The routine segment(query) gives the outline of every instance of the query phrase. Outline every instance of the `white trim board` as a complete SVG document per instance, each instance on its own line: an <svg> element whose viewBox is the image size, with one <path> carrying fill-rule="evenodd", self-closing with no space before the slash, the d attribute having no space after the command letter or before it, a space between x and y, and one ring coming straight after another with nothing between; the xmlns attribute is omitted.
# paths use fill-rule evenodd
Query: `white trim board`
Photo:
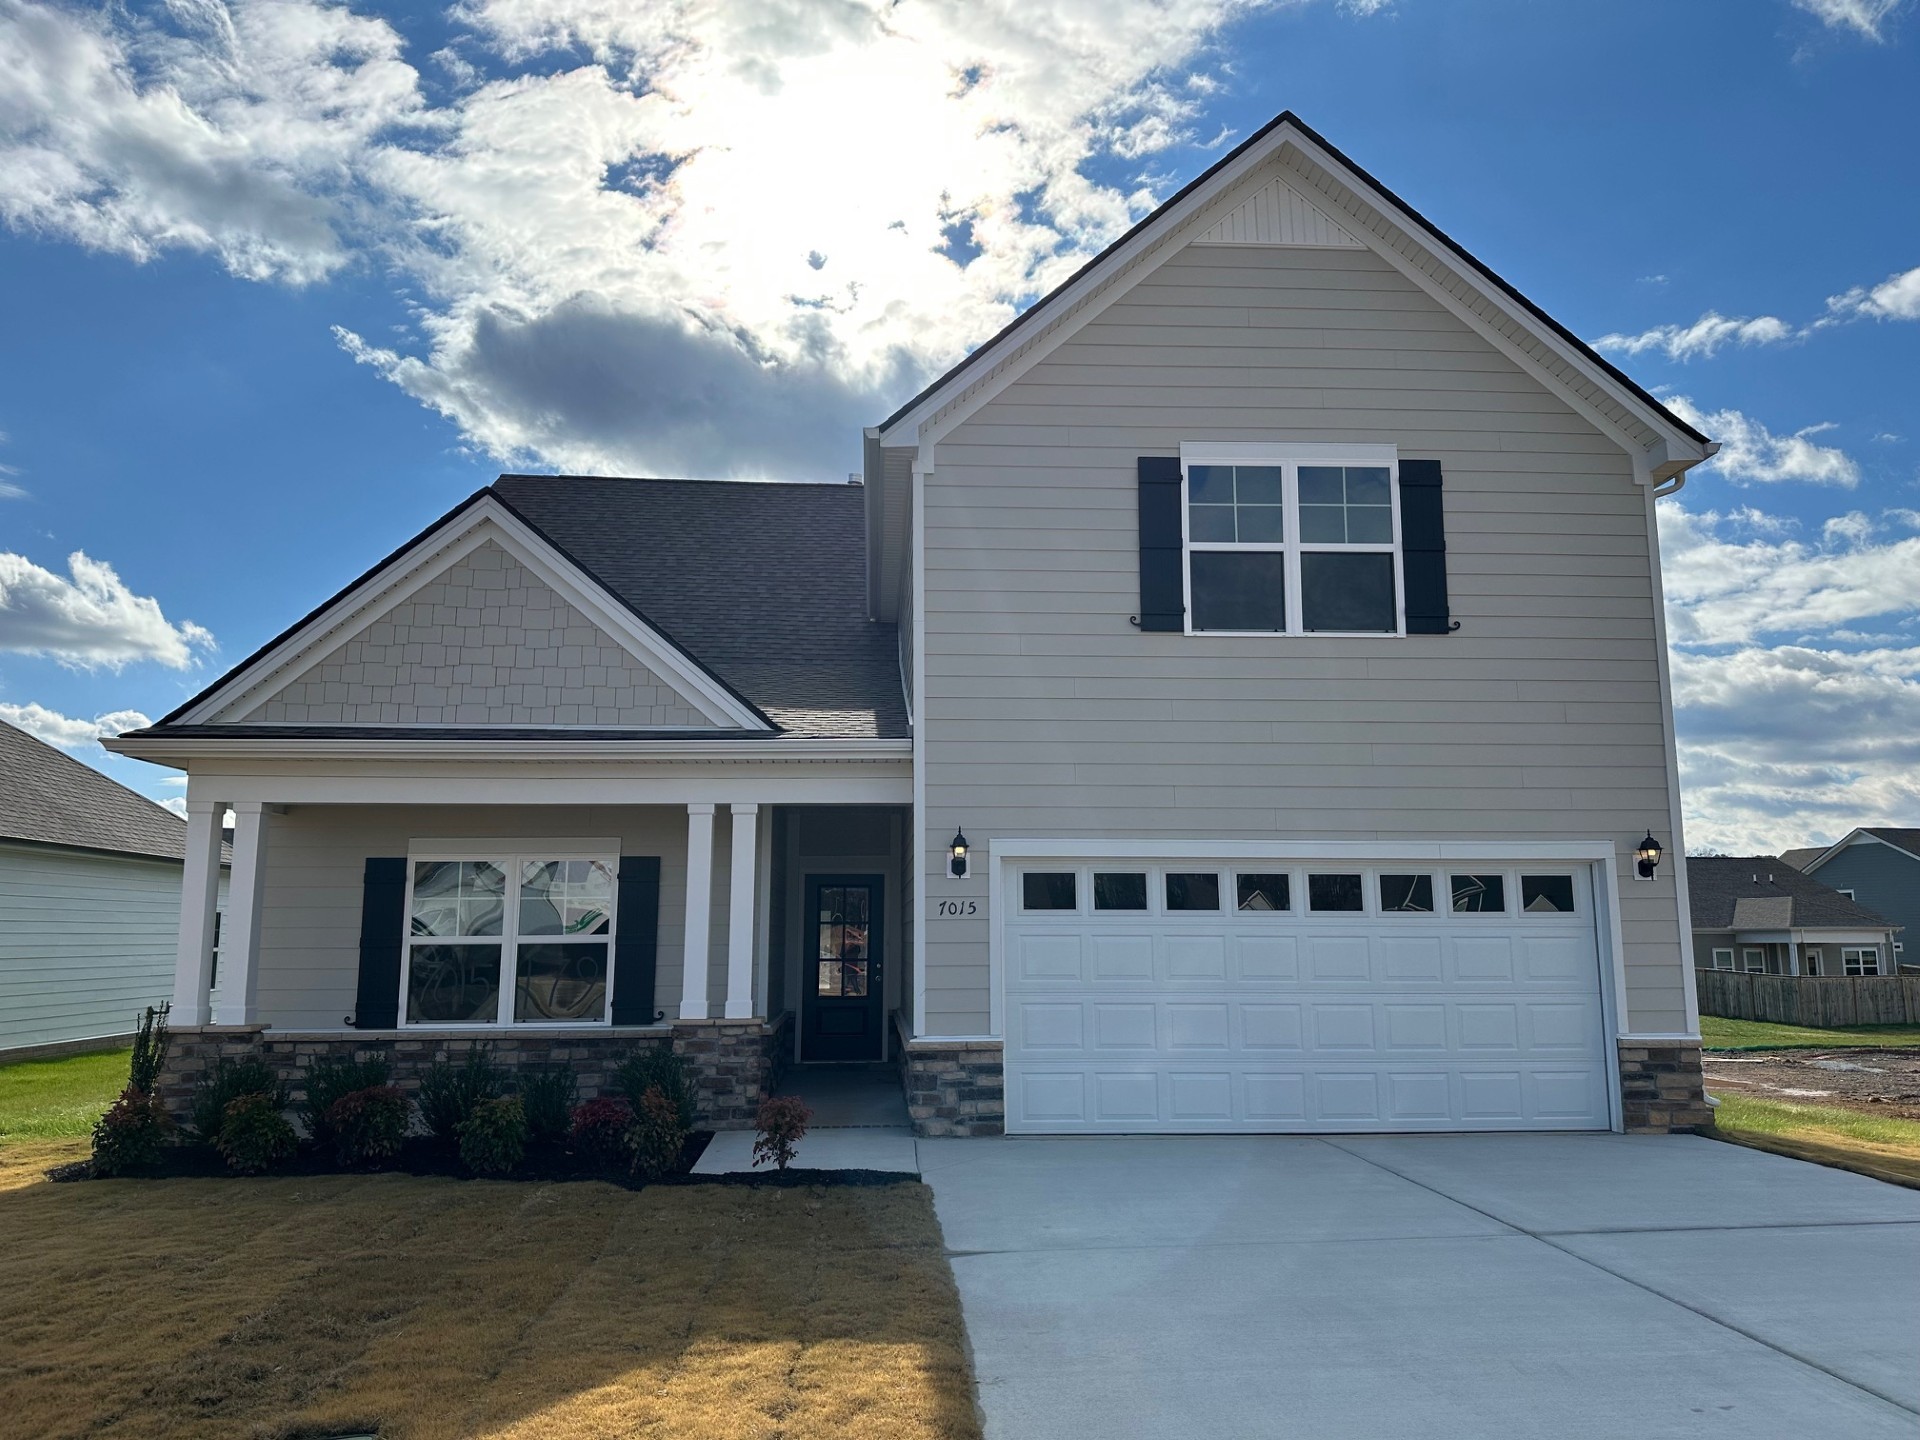
<svg viewBox="0 0 1920 1440"><path fill-rule="evenodd" d="M445 523L431 529L399 555L294 630L271 649L228 676L178 716L175 724L236 723L273 693L307 673L338 645L414 594L485 543L497 544L680 693L689 705L718 727L768 732L772 727L681 649L651 627L489 493Z"/></svg>

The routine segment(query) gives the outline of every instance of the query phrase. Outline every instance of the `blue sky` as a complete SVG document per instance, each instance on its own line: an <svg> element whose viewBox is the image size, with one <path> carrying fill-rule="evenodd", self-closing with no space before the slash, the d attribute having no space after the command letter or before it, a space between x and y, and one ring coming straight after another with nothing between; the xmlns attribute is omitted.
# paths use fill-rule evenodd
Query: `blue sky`
<svg viewBox="0 0 1920 1440"><path fill-rule="evenodd" d="M858 467L858 433L1251 129L1289 107L1552 313L1729 444L1663 516L1691 841L1731 851L1805 844L1862 823L1920 823L1920 60L1920 0L1750 0L1746 3L1295 0L1293 4L1036 0L1018 5L821 0L619 7L589 0L483 0L443 14L283 0L112 10L0 1L0 712L159 799L178 794L159 770L105 755L91 735L163 714L502 468L835 479Z"/></svg>

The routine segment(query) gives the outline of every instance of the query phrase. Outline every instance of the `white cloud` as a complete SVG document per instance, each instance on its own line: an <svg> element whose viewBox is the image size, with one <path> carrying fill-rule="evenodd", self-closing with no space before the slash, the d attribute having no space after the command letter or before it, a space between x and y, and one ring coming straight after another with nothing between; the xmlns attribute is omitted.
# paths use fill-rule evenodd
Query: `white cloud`
<svg viewBox="0 0 1920 1440"><path fill-rule="evenodd" d="M1690 845L1737 853L1775 852L1862 824L1909 823L1920 810L1920 536L1889 536L1886 524L1852 511L1822 523L1817 543L1790 537L1794 526L1746 509L1730 513L1692 512L1669 500L1659 509L1676 712ZM1907 529L1899 511L1885 518Z"/></svg>
<svg viewBox="0 0 1920 1440"><path fill-rule="evenodd" d="M90 720L67 716L36 703L20 704L0 703L0 720L26 732L47 743L63 749L73 750L93 745L102 738L145 727L152 723L149 717L139 711L128 709L101 714Z"/></svg>
<svg viewBox="0 0 1920 1440"><path fill-rule="evenodd" d="M1831 422L1809 426L1787 435L1775 435L1760 422L1735 409L1703 411L1683 395L1665 397L1664 404L1689 424L1721 443L1721 449L1706 467L1735 482L1766 482L1799 481L1853 488L1861 478L1857 464L1840 448L1818 444L1811 438L1836 427Z"/></svg>
<svg viewBox="0 0 1920 1440"><path fill-rule="evenodd" d="M0 479L0 500L28 498L29 493L25 488L5 479ZM4 467L0 467L0 474L11 473Z"/></svg>
<svg viewBox="0 0 1920 1440"><path fill-rule="evenodd" d="M169 622L156 599L133 594L110 565L76 550L68 559L69 575L62 576L13 553L0 552L0 650L51 656L73 666L118 668L132 661L153 661L180 670L195 663L198 653L214 648L213 635L192 621Z"/></svg>
<svg viewBox="0 0 1920 1440"><path fill-rule="evenodd" d="M1831 28L1851 30L1865 38L1877 41L1882 39L1880 24L1903 4L1905 0L1793 0L1795 7L1813 15Z"/></svg>
<svg viewBox="0 0 1920 1440"><path fill-rule="evenodd" d="M1872 287L1855 287L1828 300L1829 315L1824 323L1836 323L1843 319L1862 318L1903 320L1920 320L1920 266L1894 275Z"/></svg>
<svg viewBox="0 0 1920 1440"><path fill-rule="evenodd" d="M165 6L161 18L139 18L116 7L92 14L24 0L0 0L0 217L19 227L59 234L91 247L145 259L169 247L211 252L237 275L305 282L324 276L348 259L340 228L352 206L353 168L374 136L420 110L414 72L400 59L401 39L385 22L306 0L197 0Z"/></svg>
<svg viewBox="0 0 1920 1440"><path fill-rule="evenodd" d="M1661 325L1636 334L1610 333L1594 341L1595 348L1632 354L1659 349L1671 359L1684 362L1695 357L1709 358L1726 345L1750 346L1779 343L1796 337L1796 330L1779 317L1731 318L1710 310L1689 326Z"/></svg>
<svg viewBox="0 0 1920 1440"><path fill-rule="evenodd" d="M158 803L164 808L174 813L184 819L187 815L187 802L185 796L175 796L162 799Z"/></svg>

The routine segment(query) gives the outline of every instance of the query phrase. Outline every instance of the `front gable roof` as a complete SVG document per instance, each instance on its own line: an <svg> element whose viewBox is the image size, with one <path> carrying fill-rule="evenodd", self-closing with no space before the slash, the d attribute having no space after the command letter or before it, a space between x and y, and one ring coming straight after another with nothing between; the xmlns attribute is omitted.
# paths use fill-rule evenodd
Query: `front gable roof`
<svg viewBox="0 0 1920 1440"><path fill-rule="evenodd" d="M774 722L524 517L492 486L474 495L155 726L154 731L327 726L342 728L444 730L534 725L554 729L589 727L666 733L776 732ZM511 601L510 623L501 623L500 600Z"/></svg>
<svg viewBox="0 0 1920 1440"><path fill-rule="evenodd" d="M1858 827L1830 846L1794 851L1787 854L1800 857L1791 863L1810 874L1846 849L1863 844L1882 844L1916 861L1920 861L1920 829L1908 827Z"/></svg>
<svg viewBox="0 0 1920 1440"><path fill-rule="evenodd" d="M1718 447L1506 282L1295 116L1284 111L868 433L869 565L881 582L872 598L877 613L884 612L885 522L902 507L892 494L906 472L893 453L939 439L1188 243L1258 243L1370 248L1633 455L1636 478L1652 485L1676 480Z"/></svg>

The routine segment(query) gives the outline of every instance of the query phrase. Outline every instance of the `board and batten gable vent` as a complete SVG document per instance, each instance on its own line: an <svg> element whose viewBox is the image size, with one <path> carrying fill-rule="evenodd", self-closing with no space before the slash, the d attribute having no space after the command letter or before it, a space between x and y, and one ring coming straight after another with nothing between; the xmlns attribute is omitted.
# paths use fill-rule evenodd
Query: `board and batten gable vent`
<svg viewBox="0 0 1920 1440"><path fill-rule="evenodd" d="M1143 631L1184 632L1185 622L1181 462L1177 456L1143 456L1138 459L1138 492L1140 612L1133 622Z"/></svg>
<svg viewBox="0 0 1920 1440"><path fill-rule="evenodd" d="M363 899L357 996L352 1023L355 1028L381 1030L397 1028L405 911L407 864L406 857L367 857L363 873Z"/></svg>
<svg viewBox="0 0 1920 1440"><path fill-rule="evenodd" d="M1413 634L1446 635L1459 628L1459 622L1451 620L1448 588L1442 472L1439 460L1401 458L1398 465L1399 477L1406 633Z"/></svg>

